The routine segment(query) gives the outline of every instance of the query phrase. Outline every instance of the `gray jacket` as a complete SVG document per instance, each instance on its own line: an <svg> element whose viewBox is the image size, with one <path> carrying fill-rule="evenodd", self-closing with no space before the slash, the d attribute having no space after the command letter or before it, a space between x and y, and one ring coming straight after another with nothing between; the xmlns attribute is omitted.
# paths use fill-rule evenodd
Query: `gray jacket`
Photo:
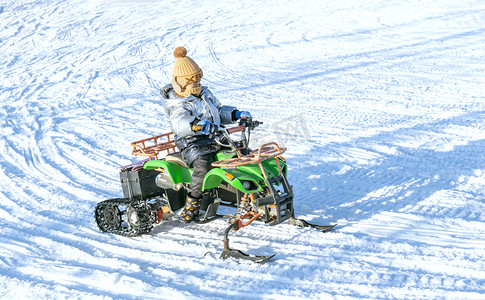
<svg viewBox="0 0 485 300"><path fill-rule="evenodd" d="M237 111L236 107L222 105L207 87L202 87L202 91L198 97L191 95L185 98L176 95L171 85L164 87L160 92L164 108L169 117L172 130L175 136L177 146L180 150L186 162L191 166L196 158L200 156L216 152L221 148L207 135L197 135L192 129L192 123L196 120L207 120L216 125L227 124L233 123L233 113Z"/></svg>
<svg viewBox="0 0 485 300"><path fill-rule="evenodd" d="M202 87L202 91L198 97L191 95L185 98L176 95L175 92L170 85L161 90L161 96L164 108L170 120L172 130L177 138L183 138L193 136L196 134L192 130L192 123L196 120L207 120L216 125L225 124L229 124L234 122L232 116L237 107L222 105L207 87Z"/></svg>

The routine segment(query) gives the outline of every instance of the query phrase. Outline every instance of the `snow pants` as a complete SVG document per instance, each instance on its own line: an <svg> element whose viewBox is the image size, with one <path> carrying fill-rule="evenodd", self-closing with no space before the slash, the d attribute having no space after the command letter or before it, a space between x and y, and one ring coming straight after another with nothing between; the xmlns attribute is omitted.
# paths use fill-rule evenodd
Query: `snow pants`
<svg viewBox="0 0 485 300"><path fill-rule="evenodd" d="M212 157L213 153L210 153L199 156L194 160L192 164L193 168L192 180L190 184L190 195L194 198L200 198L202 195L202 189L203 181L205 176L211 169Z"/></svg>

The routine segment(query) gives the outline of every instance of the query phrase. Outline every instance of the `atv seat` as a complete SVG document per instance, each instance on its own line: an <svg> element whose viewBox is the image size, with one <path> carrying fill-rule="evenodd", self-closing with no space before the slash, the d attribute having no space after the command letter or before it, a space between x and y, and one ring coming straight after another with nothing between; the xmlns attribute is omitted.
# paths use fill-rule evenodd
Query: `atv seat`
<svg viewBox="0 0 485 300"><path fill-rule="evenodd" d="M168 162L172 162L177 164L185 168L189 168L182 156L183 155L179 152L174 152L176 153L171 153L166 156L165 159Z"/></svg>

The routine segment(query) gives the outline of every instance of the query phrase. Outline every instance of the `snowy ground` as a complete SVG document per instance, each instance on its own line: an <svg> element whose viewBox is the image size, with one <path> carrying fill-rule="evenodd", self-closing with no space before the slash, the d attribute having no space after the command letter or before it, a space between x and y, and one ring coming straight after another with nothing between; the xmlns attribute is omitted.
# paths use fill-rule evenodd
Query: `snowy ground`
<svg viewBox="0 0 485 300"><path fill-rule="evenodd" d="M209 299L360 298L485 299L485 4L479 0L405 1L399 0L347 1L203 1L2 0L0 10L0 299L60 299L64 298L115 299L205 298ZM264 122L256 141L277 140L289 147L290 181L295 188L297 214L318 224L339 223L334 232L324 233L282 225L273 228L257 223L238 232L231 245L252 254L278 254L271 262L262 265L219 260L225 223L222 219L206 225L186 225L170 220L143 237L127 238L101 233L94 224L93 209L97 201L122 196L116 167L136 160L130 154L130 142L170 130L158 97L158 88L170 82L174 48L183 44L205 72L203 81L223 103L245 109Z"/></svg>

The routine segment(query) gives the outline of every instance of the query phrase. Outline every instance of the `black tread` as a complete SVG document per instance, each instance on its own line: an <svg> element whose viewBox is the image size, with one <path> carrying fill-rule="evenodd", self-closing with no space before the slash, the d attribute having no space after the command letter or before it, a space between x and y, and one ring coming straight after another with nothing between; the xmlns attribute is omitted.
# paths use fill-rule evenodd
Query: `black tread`
<svg viewBox="0 0 485 300"><path fill-rule="evenodd" d="M97 204L95 208L95 216L96 222L100 230L104 232L131 237L137 236L148 233L153 229L154 218L153 217L151 211L144 200L133 200L126 198L115 198L102 201ZM126 212L129 209L134 209L138 217L139 221L135 226L127 221ZM118 223L111 220L106 220L106 216L105 211L112 208L115 213L118 209L120 222Z"/></svg>

